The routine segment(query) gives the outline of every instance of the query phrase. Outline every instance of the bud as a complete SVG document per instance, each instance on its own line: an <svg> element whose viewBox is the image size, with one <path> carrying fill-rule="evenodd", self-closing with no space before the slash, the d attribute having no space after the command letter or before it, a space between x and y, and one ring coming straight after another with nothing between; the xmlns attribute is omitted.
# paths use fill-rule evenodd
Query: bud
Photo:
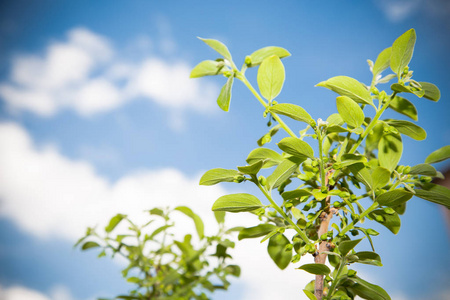
<svg viewBox="0 0 450 300"><path fill-rule="evenodd" d="M407 75L409 71L409 67L407 66L406 66L403 71L403 75Z"/></svg>
<svg viewBox="0 0 450 300"><path fill-rule="evenodd" d="M371 93L375 95L378 95L379 94L379 90L375 87L372 87L371 89Z"/></svg>
<svg viewBox="0 0 450 300"><path fill-rule="evenodd" d="M379 215L375 215L375 219L378 223L379 222L383 223L385 221L383 216Z"/></svg>
<svg viewBox="0 0 450 300"><path fill-rule="evenodd" d="M229 71L225 71L224 70L223 75L228 78L229 77L233 74Z"/></svg>
<svg viewBox="0 0 450 300"><path fill-rule="evenodd" d="M336 201L333 203L333 205L335 208L339 208L341 204L340 202Z"/></svg>
<svg viewBox="0 0 450 300"><path fill-rule="evenodd" d="M260 175L258 178L259 183L263 186L266 186L267 182L266 178L264 176Z"/></svg>
<svg viewBox="0 0 450 300"><path fill-rule="evenodd" d="M291 251L293 247L293 245L289 243L289 245L288 243L285 247L285 251Z"/></svg>
<svg viewBox="0 0 450 300"><path fill-rule="evenodd" d="M251 66L252 62L251 57L250 56L246 56L245 59L245 63L247 66Z"/></svg>
<svg viewBox="0 0 450 300"><path fill-rule="evenodd" d="M325 233L321 235L320 238L323 242L324 241L327 240L327 236L328 238L327 233Z"/></svg>
<svg viewBox="0 0 450 300"><path fill-rule="evenodd" d="M349 277L353 277L356 276L357 272L358 271L352 270L348 270L347 276Z"/></svg>
<svg viewBox="0 0 450 300"><path fill-rule="evenodd" d="M411 172L411 167L410 166L406 166L404 170L403 169L403 174L409 174L410 170Z"/></svg>
<svg viewBox="0 0 450 300"><path fill-rule="evenodd" d="M370 235L375 236L379 235L379 234L376 230L372 229L368 228L370 229L366 229L366 233Z"/></svg>
<svg viewBox="0 0 450 300"><path fill-rule="evenodd" d="M349 232L353 235L351 236L355 236L359 234L358 230L354 229L353 229Z"/></svg>

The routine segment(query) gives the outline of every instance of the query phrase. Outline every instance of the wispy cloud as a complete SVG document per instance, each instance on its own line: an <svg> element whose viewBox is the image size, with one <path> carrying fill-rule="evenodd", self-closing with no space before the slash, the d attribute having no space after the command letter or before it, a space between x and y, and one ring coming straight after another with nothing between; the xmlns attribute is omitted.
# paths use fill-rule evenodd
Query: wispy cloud
<svg viewBox="0 0 450 300"><path fill-rule="evenodd" d="M64 286L56 286L51 289L48 295L32 289L22 286L13 286L5 288L0 286L0 299L5 300L74 300L68 288Z"/></svg>
<svg viewBox="0 0 450 300"><path fill-rule="evenodd" d="M447 0L378 0L374 3L382 10L388 20L392 22L401 22L419 13L424 14L435 17L447 17L450 13L450 2Z"/></svg>

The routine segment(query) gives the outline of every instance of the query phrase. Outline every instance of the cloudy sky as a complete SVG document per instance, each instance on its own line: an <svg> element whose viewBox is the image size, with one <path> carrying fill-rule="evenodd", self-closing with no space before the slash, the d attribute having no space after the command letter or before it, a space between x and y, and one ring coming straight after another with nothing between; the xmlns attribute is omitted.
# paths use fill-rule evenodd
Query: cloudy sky
<svg viewBox="0 0 450 300"><path fill-rule="evenodd" d="M215 198L230 192L254 190L247 185L198 186L198 179L204 171L215 167L232 168L245 163L245 157L256 145L256 141L266 130L261 108L244 87L237 83L234 88L230 112L221 112L214 101L225 78L189 79L190 69L203 59L216 59L216 54L195 37L217 38L226 43L238 62L255 50L270 45L286 47L293 55L284 60L287 79L280 100L301 105L315 118L325 118L335 111L333 93L313 86L331 76L348 75L367 83L371 80L366 59L374 60L379 52L392 44L397 36L412 27L416 29L418 38L411 67L416 79L436 83L442 91L442 99L437 103L421 99L412 99L419 110L419 125L428 131L426 142L419 142L406 138L402 163L413 165L421 162L431 151L450 143L449 95L450 5L445 0L319 1L221 1L16 1L2 1L0 10L0 300L84 300L117 295L131 289L120 277L120 263L105 259L97 260L95 253L80 253L71 247L87 226L104 225L107 219L119 211L146 220L141 211L157 206L188 205L204 217L205 223L212 220L210 208ZM382 286L396 299L449 299L450 260L446 253L449 246L449 236L440 207L413 198L402 221L402 229L396 237L383 228L374 227L383 234L375 238L376 248L383 258L384 268L358 268L369 280ZM229 294L221 293L214 299L304 299L301 290L310 278L294 268L280 272L271 261L257 240L240 242L233 256L243 269L241 280L233 282ZM250 216L232 216L230 224L255 224ZM441 171L449 164L439 164Z"/></svg>

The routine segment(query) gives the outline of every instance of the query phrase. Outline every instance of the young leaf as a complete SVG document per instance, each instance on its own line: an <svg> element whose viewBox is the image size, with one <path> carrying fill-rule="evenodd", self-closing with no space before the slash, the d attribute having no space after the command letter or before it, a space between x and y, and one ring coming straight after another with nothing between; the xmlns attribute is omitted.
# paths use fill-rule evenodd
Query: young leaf
<svg viewBox="0 0 450 300"><path fill-rule="evenodd" d="M224 211L236 213L237 212L245 212L252 211L259 208L263 207L263 206L259 199L252 195L244 193L239 193L237 194L232 194L223 196L217 199L212 208L213 211Z"/></svg>
<svg viewBox="0 0 450 300"><path fill-rule="evenodd" d="M310 300L317 300L316 296L311 292L305 289L303 291L308 298Z"/></svg>
<svg viewBox="0 0 450 300"><path fill-rule="evenodd" d="M218 224L224 223L225 219L225 215L226 213L222 211L214 211L214 215L216 220Z"/></svg>
<svg viewBox="0 0 450 300"><path fill-rule="evenodd" d="M423 140L425 139L427 135L425 130L419 126L415 124L408 121L400 120L386 120L386 122L390 125L395 127L399 132L412 138L416 140Z"/></svg>
<svg viewBox="0 0 450 300"><path fill-rule="evenodd" d="M245 228L240 231L238 236L238 240L246 239L251 238L255 238L263 236L267 234L276 229L276 226L275 226L271 224L260 224L258 225L253 227Z"/></svg>
<svg viewBox="0 0 450 300"><path fill-rule="evenodd" d="M410 192L402 189L397 189L395 190L389 191L380 195L376 198L376 201L381 205L392 207L398 206L411 199L413 195L414 194Z"/></svg>
<svg viewBox="0 0 450 300"><path fill-rule="evenodd" d="M201 40L220 54L226 59L231 62L232 60L231 54L230 53L228 49L224 44L217 40L212 39L208 39L198 38Z"/></svg>
<svg viewBox="0 0 450 300"><path fill-rule="evenodd" d="M277 104L271 107L270 107L269 111L272 112L279 114L284 115L298 121L301 121L310 124L314 123L314 121L310 115L301 107L293 104L285 103L280 103L282 104Z"/></svg>
<svg viewBox="0 0 450 300"><path fill-rule="evenodd" d="M123 214L117 214L111 219L108 225L108 226L105 227L105 231L108 233L109 233L114 230L117 225L127 216Z"/></svg>
<svg viewBox="0 0 450 300"><path fill-rule="evenodd" d="M361 251L354 254L358 257L358 261L356 262L360 263L378 266L382 266L381 259L379 255L377 253L369 251Z"/></svg>
<svg viewBox="0 0 450 300"><path fill-rule="evenodd" d="M297 269L299 269L303 270L311 274L320 275L328 275L331 271L328 266L318 263L311 263L309 264L304 264Z"/></svg>
<svg viewBox="0 0 450 300"><path fill-rule="evenodd" d="M264 148L259 148L252 150L246 159L247 163L252 164L260 160L263 160L264 162L263 168L267 168L278 165L278 164L282 162L283 160L282 156L276 152L270 149Z"/></svg>
<svg viewBox="0 0 450 300"><path fill-rule="evenodd" d="M385 185L389 183L390 177L391 172L387 169L382 167L377 166L373 171L371 175L372 179L372 186L373 190L384 187Z"/></svg>
<svg viewBox="0 0 450 300"><path fill-rule="evenodd" d="M346 96L350 98L359 103L363 103L368 104L373 106L373 101L371 97L370 92L357 80L350 77L344 76L337 76L324 81L319 83L315 86L319 86L327 88L337 93L342 96Z"/></svg>
<svg viewBox="0 0 450 300"><path fill-rule="evenodd" d="M253 67L261 64L264 59L271 56L275 55L279 57L280 59L291 55L286 49L279 47L272 46L268 46L255 51L250 56L251 60L251 64L250 67Z"/></svg>
<svg viewBox="0 0 450 300"><path fill-rule="evenodd" d="M400 135L392 134L387 134L382 137L379 143L378 148L379 162L381 166L387 169L391 172L396 168L399 162L402 155L403 147L402 141Z"/></svg>
<svg viewBox="0 0 450 300"><path fill-rule="evenodd" d="M84 243L81 248L82 251L87 250L93 248L99 247L101 246L97 243L92 241L87 241L89 242Z"/></svg>
<svg viewBox="0 0 450 300"><path fill-rule="evenodd" d="M336 126L340 126L344 124L344 121L340 115L341 114L335 113L334 113L327 118L326 122L327 122L329 127Z"/></svg>
<svg viewBox="0 0 450 300"><path fill-rule="evenodd" d="M262 62L257 74L257 82L261 93L263 97L270 101L277 97L281 90L284 83L285 77L285 70L283 65L279 57L274 55L267 58Z"/></svg>
<svg viewBox="0 0 450 300"><path fill-rule="evenodd" d="M416 107L408 100L404 98L397 96L390 102L389 107L390 108L397 112L402 114L410 118L415 121L419 120L418 119L418 115Z"/></svg>
<svg viewBox="0 0 450 300"><path fill-rule="evenodd" d="M372 74L373 72L373 77L375 78L386 69L389 67L390 63L391 52L392 48L390 47L385 49L378 55L378 56L373 67Z"/></svg>
<svg viewBox="0 0 450 300"><path fill-rule="evenodd" d="M360 243L362 239L356 239L358 240L353 240L343 241L339 244L338 249L342 256L346 256L355 246Z"/></svg>
<svg viewBox="0 0 450 300"><path fill-rule="evenodd" d="M311 192L307 190L301 189L295 189L297 190L283 192L281 195L285 201L292 199L301 197L306 196L310 196L311 194Z"/></svg>
<svg viewBox="0 0 450 300"><path fill-rule="evenodd" d="M351 290L355 292L358 296L364 299L377 300L391 300L390 296L388 294L385 290L378 286L370 283L356 276L348 279L353 282L356 283L351 285Z"/></svg>
<svg viewBox="0 0 450 300"><path fill-rule="evenodd" d="M190 76L190 78L197 78L205 76L212 76L217 75L222 73L223 65L216 61L212 60L205 60L196 65L192 70Z"/></svg>
<svg viewBox="0 0 450 300"><path fill-rule="evenodd" d="M214 185L221 182L233 182L235 177L235 176L239 175L239 171L228 169L216 168L208 171L201 177L200 182L199 184L208 186L210 185Z"/></svg>
<svg viewBox="0 0 450 300"><path fill-rule="evenodd" d="M217 103L220 108L225 111L229 111L230 101L231 101L232 87L234 79L234 76L230 76L225 84L222 88L217 100Z"/></svg>
<svg viewBox="0 0 450 300"><path fill-rule="evenodd" d="M390 214L386 213L383 209L377 209L370 213L369 216L373 218L374 220L383 225L387 228L393 233L396 234L398 233L400 229L401 223L400 219L397 213ZM381 218L379 221L376 217L376 216L380 216Z"/></svg>
<svg viewBox="0 0 450 300"><path fill-rule="evenodd" d="M198 235L200 239L203 239L204 235L204 224L201 218L196 214L189 208L185 206L179 206L174 209L181 212L192 219L194 222L196 229Z"/></svg>
<svg viewBox="0 0 450 300"><path fill-rule="evenodd" d="M271 175L267 177L267 182L269 186L269 189L273 189L278 187L279 186L284 182L295 172L298 167L299 164L288 159L285 159L280 163Z"/></svg>
<svg viewBox="0 0 450 300"><path fill-rule="evenodd" d="M261 160L259 160L250 165L246 166L239 166L237 167L239 171L245 174L252 175L256 175L260 170L263 166L264 162Z"/></svg>
<svg viewBox="0 0 450 300"><path fill-rule="evenodd" d="M450 209L450 190L447 188L443 186L437 185L432 183L428 183L423 185L422 189L415 189L414 191L416 192L416 196L425 200L439 204L444 206Z"/></svg>
<svg viewBox="0 0 450 300"><path fill-rule="evenodd" d="M291 260L292 256L292 249L286 250L286 245L290 244L289 240L282 234L278 234L273 236L269 239L268 248L267 248L269 255L278 267L283 270L288 266Z"/></svg>
<svg viewBox="0 0 450 300"><path fill-rule="evenodd" d="M342 154L340 165L341 167L345 167L358 163L363 163L367 162L367 158L366 157L362 155L352 154L344 154L343 156Z"/></svg>
<svg viewBox="0 0 450 300"><path fill-rule="evenodd" d="M424 93L423 97L425 98L436 102L439 101L440 97L441 96L440 91L437 86L431 83L425 82L419 82L420 86L421 85L424 92Z"/></svg>
<svg viewBox="0 0 450 300"><path fill-rule="evenodd" d="M341 96L336 98L337 111L338 109L339 114L346 123L353 128L357 128L361 126L363 122L365 117L363 112L360 106L353 100L346 96Z"/></svg>
<svg viewBox="0 0 450 300"><path fill-rule="evenodd" d="M236 277L239 277L241 273L241 270L239 266L237 265L229 265L225 267L225 270L227 273Z"/></svg>
<svg viewBox="0 0 450 300"><path fill-rule="evenodd" d="M292 137L288 137L283 139L278 143L278 147L285 152L299 158L303 159L310 158L314 158L314 152L310 145L307 143L297 138Z"/></svg>
<svg viewBox="0 0 450 300"><path fill-rule="evenodd" d="M447 159L450 158L450 145L447 145L433 152L425 159L425 163L433 164Z"/></svg>
<svg viewBox="0 0 450 300"><path fill-rule="evenodd" d="M282 125L278 124L269 129L271 130L267 133L258 140L257 143L260 147L264 145L265 144L270 142L272 137L278 132Z"/></svg>
<svg viewBox="0 0 450 300"><path fill-rule="evenodd" d="M390 65L392 70L400 77L403 72L404 68L408 65L411 60L413 54L416 38L416 34L414 29L410 29L395 40L392 46L392 51L390 61Z"/></svg>
<svg viewBox="0 0 450 300"><path fill-rule="evenodd" d="M425 164L419 164L415 166L412 167L409 173L409 174L416 175L422 175L434 177L437 176L437 171L434 167L429 164L423 163Z"/></svg>

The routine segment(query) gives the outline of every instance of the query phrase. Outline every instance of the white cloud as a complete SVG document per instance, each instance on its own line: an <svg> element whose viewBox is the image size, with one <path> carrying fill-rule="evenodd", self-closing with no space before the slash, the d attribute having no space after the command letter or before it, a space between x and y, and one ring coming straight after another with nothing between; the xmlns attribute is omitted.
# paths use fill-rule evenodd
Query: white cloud
<svg viewBox="0 0 450 300"><path fill-rule="evenodd" d="M394 22L400 22L405 20L410 17L419 12L422 14L424 13L434 17L447 17L450 12L450 3L446 0L378 0L374 2L383 12L389 21Z"/></svg>
<svg viewBox="0 0 450 300"><path fill-rule="evenodd" d="M37 291L33 290L20 286L13 286L15 287L5 288L0 287L0 299L3 300L25 300L23 299L30 300L51 300L50 298L43 294Z"/></svg>

